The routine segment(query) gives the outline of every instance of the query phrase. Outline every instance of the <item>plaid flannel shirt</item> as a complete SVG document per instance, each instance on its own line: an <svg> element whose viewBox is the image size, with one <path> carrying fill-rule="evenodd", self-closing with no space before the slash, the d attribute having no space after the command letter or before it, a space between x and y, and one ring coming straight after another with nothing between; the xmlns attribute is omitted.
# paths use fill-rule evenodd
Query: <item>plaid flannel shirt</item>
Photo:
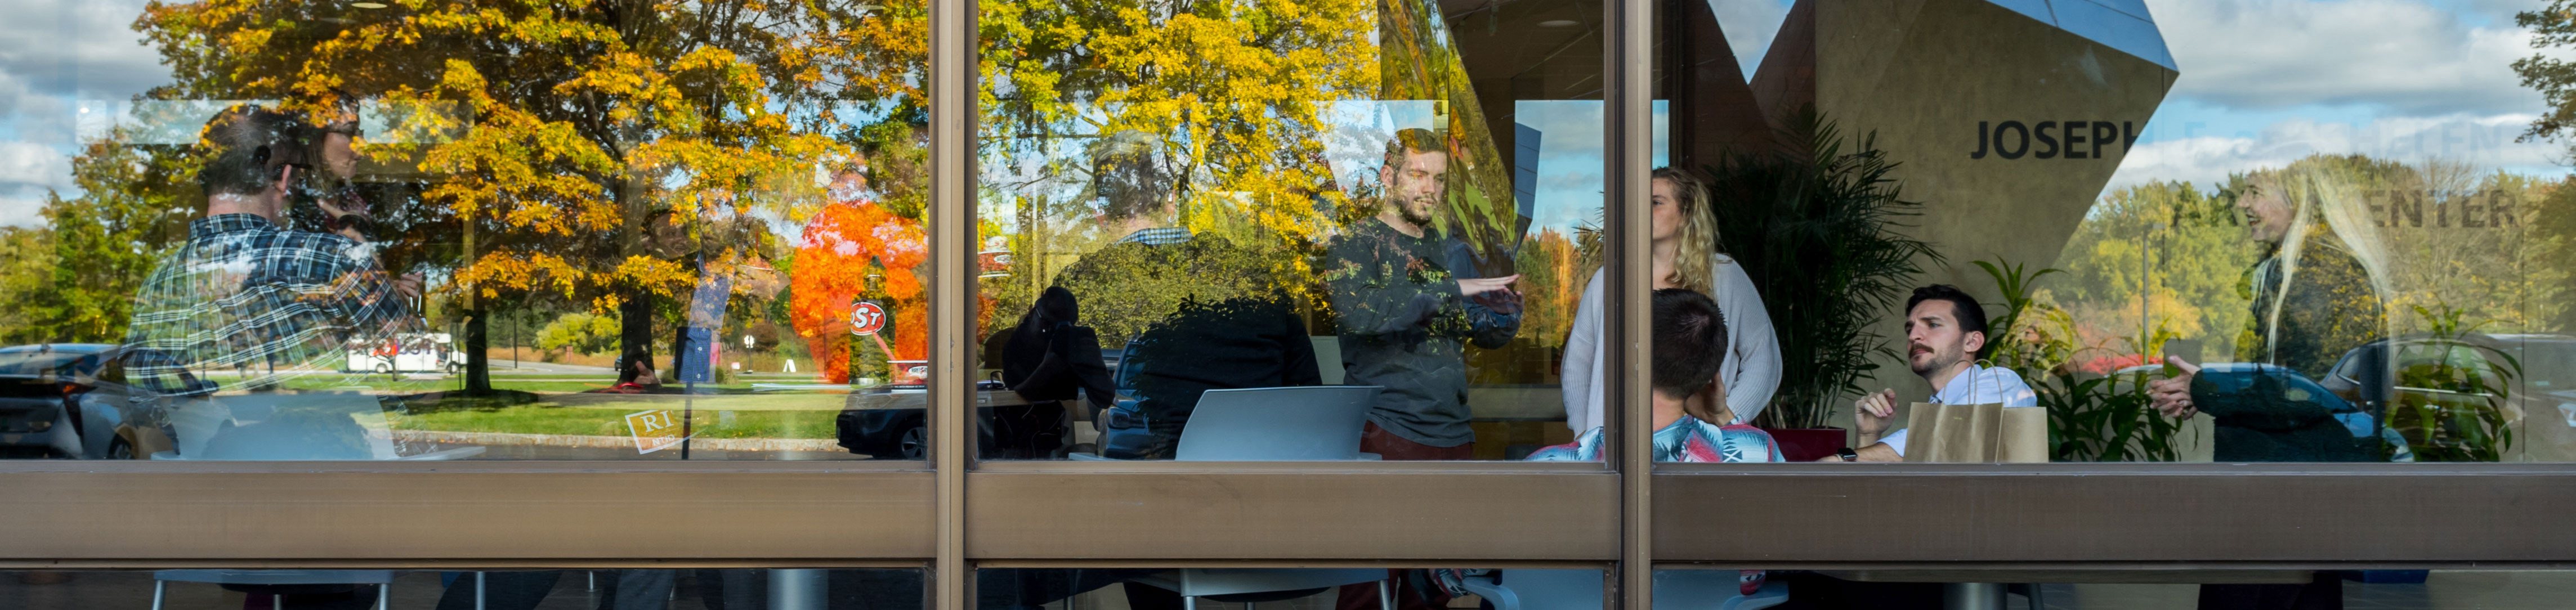
<svg viewBox="0 0 2576 610"><path fill-rule="evenodd" d="M127 378L134 387L172 396L199 396L218 391L218 385L195 371L238 371L242 388L270 387L287 376L340 369L353 342L375 343L410 325L414 313L377 261L371 246L333 234L285 230L264 217L247 214L223 214L191 221L189 241L163 258L138 291L127 339Z"/></svg>

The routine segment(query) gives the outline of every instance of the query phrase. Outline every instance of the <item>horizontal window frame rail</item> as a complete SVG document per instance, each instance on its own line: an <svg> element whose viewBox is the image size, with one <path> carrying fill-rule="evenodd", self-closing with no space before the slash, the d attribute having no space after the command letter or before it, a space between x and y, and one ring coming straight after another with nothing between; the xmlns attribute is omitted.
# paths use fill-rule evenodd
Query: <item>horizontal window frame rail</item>
<svg viewBox="0 0 2576 610"><path fill-rule="evenodd" d="M968 557L979 560L1388 560L1513 560L1612 561L1618 549L1617 476L1596 463L1426 462L1389 463L1283 462L1249 463L1176 462L1107 464L994 462L967 477ZM1086 521L1070 524L1056 515L1088 516Z"/></svg>
<svg viewBox="0 0 2576 610"><path fill-rule="evenodd" d="M2262 463L2057 463L2049 464L1739 464L1671 465L1657 469L1658 562L1725 562L1730 564L2016 562L2070 565L2079 563L2270 562L2285 564L2438 564L2576 561L2576 525L2544 517L2548 508L2576 505L2576 464L2454 463L2376 464ZM1693 519L1692 507L1726 506L1725 519Z"/></svg>
<svg viewBox="0 0 2576 610"><path fill-rule="evenodd" d="M0 461L0 509L30 524L0 546L0 567L345 566L621 567L680 564L725 567L914 567L934 556L932 472L921 462L318 462ZM2550 518L2554 508L2576 504L2576 464L2086 464L1665 464L1656 471L1656 562L1697 567L1952 569L2119 566L2266 569L2283 567L2497 569L2576 565L2576 527ZM1502 562L1602 563L1617 559L1617 476L1594 463L1451 463L988 462L967 473L969 560L988 566L1095 565L1473 565ZM2245 516L2254 506L2295 517Z"/></svg>
<svg viewBox="0 0 2576 610"><path fill-rule="evenodd" d="M30 525L0 544L0 561L209 561L528 560L538 563L603 559L650 561L677 555L704 560L750 559L803 561L930 558L933 474L916 463L821 462L651 463L601 462L37 462L0 462L0 509Z"/></svg>
<svg viewBox="0 0 2576 610"><path fill-rule="evenodd" d="M363 569L386 570L500 571L644 569L929 569L928 557L910 560L785 558L777 559L711 558L461 559L337 559L256 560L160 559L130 559L34 560L12 559L0 560L0 570L280 569Z"/></svg>

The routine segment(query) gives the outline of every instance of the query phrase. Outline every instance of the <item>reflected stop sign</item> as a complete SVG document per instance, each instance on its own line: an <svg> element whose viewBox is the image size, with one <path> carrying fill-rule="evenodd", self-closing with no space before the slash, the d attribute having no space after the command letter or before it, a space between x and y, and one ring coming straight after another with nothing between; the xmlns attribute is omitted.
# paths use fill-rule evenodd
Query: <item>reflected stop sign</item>
<svg viewBox="0 0 2576 610"><path fill-rule="evenodd" d="M856 305L850 316L850 321L853 334L863 336L874 335L882 329L886 320L885 312L882 307L872 302L861 302Z"/></svg>

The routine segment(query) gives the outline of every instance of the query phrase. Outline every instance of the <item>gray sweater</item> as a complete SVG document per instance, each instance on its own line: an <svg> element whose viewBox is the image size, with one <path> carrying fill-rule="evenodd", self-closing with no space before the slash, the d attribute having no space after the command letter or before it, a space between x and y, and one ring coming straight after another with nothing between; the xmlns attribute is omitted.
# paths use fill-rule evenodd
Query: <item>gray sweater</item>
<svg viewBox="0 0 2576 610"><path fill-rule="evenodd" d="M1463 299L1456 279L1476 277L1473 269L1451 270L1445 262L1443 238L1428 229L1422 237L1408 236L1372 219L1333 242L1323 268L1338 326L1346 384L1384 386L1368 420L1399 437L1434 447L1454 447L1472 442L1463 347L1467 343L1490 349L1506 344L1517 330L1519 315L1497 312Z"/></svg>

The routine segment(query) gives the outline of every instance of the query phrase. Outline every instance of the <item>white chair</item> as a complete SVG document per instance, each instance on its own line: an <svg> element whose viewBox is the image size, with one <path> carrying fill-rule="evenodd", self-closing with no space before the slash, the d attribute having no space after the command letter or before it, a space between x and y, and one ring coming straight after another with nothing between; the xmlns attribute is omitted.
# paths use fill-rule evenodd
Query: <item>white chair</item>
<svg viewBox="0 0 2576 610"><path fill-rule="evenodd" d="M1375 459L1379 456L1358 451L1368 411L1382 387L1378 386L1308 386L1212 390L1204 392L1186 423L1175 450L1175 461L1341 461Z"/></svg>
<svg viewBox="0 0 2576 610"><path fill-rule="evenodd" d="M166 596L166 584L173 581L221 584L250 585L361 584L378 585L376 610L389 610L390 586L397 572L385 570L243 570L188 569L184 570L161 570L154 573L155 584L152 602L152 610L162 610ZM271 607L284 609L283 594L272 594Z"/></svg>
<svg viewBox="0 0 2576 610"><path fill-rule="evenodd" d="M1228 603L1241 602L1247 610L1257 601L1272 601L1302 597L1344 585L1377 581L1381 608L1392 608L1387 570L1374 568L1327 569L1314 568L1193 568L1168 571L1136 579L1132 581L1174 591L1182 595L1182 610L1193 610L1197 598L1208 597L1215 601Z"/></svg>
<svg viewBox="0 0 2576 610"><path fill-rule="evenodd" d="M1590 610L1603 607L1603 572L1596 570L1529 570L1513 569L1465 579L1463 587L1490 602L1498 610ZM1766 583L1753 595L1740 595L1739 572L1732 570L1657 570L1654 579L1653 604L1656 610L1759 610L1787 602L1786 584L1777 582Z"/></svg>
<svg viewBox="0 0 2576 610"><path fill-rule="evenodd" d="M1367 411L1381 388L1377 386L1311 386L1215 390L1205 391L1194 408L1175 449L1175 461L1304 461L1377 459L1358 450ZM1335 569L1276 568L1194 569L1173 570L1135 581L1181 593L1186 610L1200 597L1247 604L1276 598L1264 594L1289 594L1298 596L1315 590L1376 581L1382 605L1392 601L1384 568Z"/></svg>
<svg viewBox="0 0 2576 610"><path fill-rule="evenodd" d="M1175 450L1175 461L1342 461L1383 459L1378 455L1357 450L1367 415L1381 386L1305 386L1290 387L1207 390L1193 409ZM1076 461L1118 461L1091 453L1072 453L1069 458Z"/></svg>
<svg viewBox="0 0 2576 610"><path fill-rule="evenodd" d="M181 401L166 414L175 434L176 451L155 452L153 460L443 460L481 454L483 447L466 447L410 456L398 456L382 406L374 396L351 393L312 393L304 394L251 394ZM248 585L379 584L378 610L384 610L394 572L381 570L164 570L155 572L154 610L161 609L168 581Z"/></svg>

